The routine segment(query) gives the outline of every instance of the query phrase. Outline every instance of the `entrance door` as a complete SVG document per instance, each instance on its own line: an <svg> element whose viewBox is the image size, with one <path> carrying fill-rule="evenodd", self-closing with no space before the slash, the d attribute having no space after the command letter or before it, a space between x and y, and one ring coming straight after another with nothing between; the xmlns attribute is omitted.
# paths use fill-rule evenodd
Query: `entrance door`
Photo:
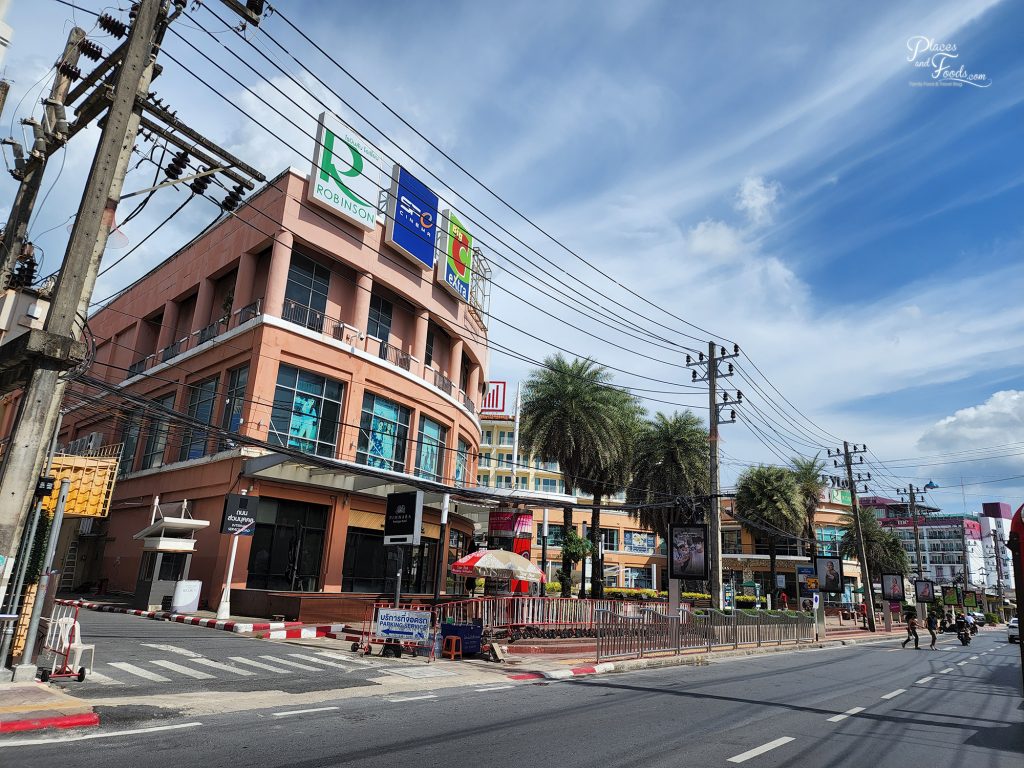
<svg viewBox="0 0 1024 768"><path fill-rule="evenodd" d="M248 567L247 588L292 591L318 591L328 511L327 506L281 499L261 497L256 516L256 522Z"/></svg>

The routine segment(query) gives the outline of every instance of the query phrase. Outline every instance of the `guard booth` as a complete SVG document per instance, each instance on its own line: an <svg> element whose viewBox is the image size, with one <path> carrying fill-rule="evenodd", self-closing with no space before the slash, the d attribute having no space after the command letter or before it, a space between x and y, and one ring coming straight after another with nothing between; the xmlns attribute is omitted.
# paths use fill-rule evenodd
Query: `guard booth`
<svg viewBox="0 0 1024 768"><path fill-rule="evenodd" d="M132 606L141 610L195 610L201 582L189 582L188 575L196 543L195 532L210 525L209 521L192 519L187 500L161 505L158 495L154 500L151 524L132 538L143 541L143 553Z"/></svg>

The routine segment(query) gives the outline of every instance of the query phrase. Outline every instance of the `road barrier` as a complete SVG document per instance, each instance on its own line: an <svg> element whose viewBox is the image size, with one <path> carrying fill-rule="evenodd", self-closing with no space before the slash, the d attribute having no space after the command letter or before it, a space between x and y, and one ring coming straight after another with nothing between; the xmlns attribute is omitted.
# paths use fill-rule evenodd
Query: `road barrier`
<svg viewBox="0 0 1024 768"><path fill-rule="evenodd" d="M693 611L682 607L677 617L655 609L644 608L632 614L602 608L596 610L597 661L614 658L641 658L647 655L671 653L676 654L689 650L729 647L737 648L741 646L809 642L815 639L813 617L805 614L734 610L728 614L712 609Z"/></svg>
<svg viewBox="0 0 1024 768"><path fill-rule="evenodd" d="M540 597L491 597L465 600L439 604L436 608L440 623L481 624L487 632L504 629L516 637L594 637L598 613L603 611L625 616L637 616L650 605L641 601Z"/></svg>

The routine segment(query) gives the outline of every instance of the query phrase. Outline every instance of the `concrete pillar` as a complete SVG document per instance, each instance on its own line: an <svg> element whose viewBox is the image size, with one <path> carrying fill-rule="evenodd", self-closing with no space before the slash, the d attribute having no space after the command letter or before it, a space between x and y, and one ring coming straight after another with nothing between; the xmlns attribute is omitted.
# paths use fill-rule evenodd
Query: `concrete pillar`
<svg viewBox="0 0 1024 768"><path fill-rule="evenodd" d="M176 339L174 338L180 310L178 303L172 299L165 302L160 331L158 336L157 347L158 352L173 343Z"/></svg>
<svg viewBox="0 0 1024 768"><path fill-rule="evenodd" d="M215 288L215 283L212 279L206 278L201 281L198 290L194 313L191 324L191 331L193 332L201 330L210 324L213 299Z"/></svg>
<svg viewBox="0 0 1024 768"><path fill-rule="evenodd" d="M421 309L416 312L412 355L421 363L424 377L429 369L426 363L426 350L429 321L429 312L425 309Z"/></svg>
<svg viewBox="0 0 1024 768"><path fill-rule="evenodd" d="M657 563L651 563L650 568L651 573L651 577L652 589L657 590L659 589L657 574Z"/></svg>
<svg viewBox="0 0 1024 768"><path fill-rule="evenodd" d="M351 322L359 331L365 333L367 329L369 308L373 285L373 278L371 273L357 273L353 312Z"/></svg>
<svg viewBox="0 0 1024 768"><path fill-rule="evenodd" d="M461 338L453 338L450 349L450 357L448 377L453 383L458 389L461 376L461 369L464 343Z"/></svg>
<svg viewBox="0 0 1024 768"><path fill-rule="evenodd" d="M236 279L233 294L233 299L231 311L233 316L240 309L250 304L256 297L252 296L255 278L257 258L255 254L250 252L241 253L236 273Z"/></svg>
<svg viewBox="0 0 1024 768"><path fill-rule="evenodd" d="M480 381L482 370L481 366L477 364L471 364L471 368L469 374L467 384L467 396L474 401L475 407L480 405L479 391L480 387Z"/></svg>
<svg viewBox="0 0 1024 768"><path fill-rule="evenodd" d="M273 316L281 317L283 308L293 242L293 237L290 231L280 229L275 236L272 250L263 309L264 312Z"/></svg>

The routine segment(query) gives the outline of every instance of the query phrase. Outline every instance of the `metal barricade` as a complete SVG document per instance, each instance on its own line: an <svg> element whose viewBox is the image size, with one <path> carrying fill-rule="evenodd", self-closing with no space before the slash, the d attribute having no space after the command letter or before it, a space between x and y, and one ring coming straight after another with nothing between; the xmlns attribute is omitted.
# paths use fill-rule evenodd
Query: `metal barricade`
<svg viewBox="0 0 1024 768"><path fill-rule="evenodd" d="M625 617L637 617L650 607L648 603L617 600L533 597L486 597L440 604L437 608L438 622L470 623L479 622L489 631L506 629L527 637L594 636L597 611L609 611Z"/></svg>

